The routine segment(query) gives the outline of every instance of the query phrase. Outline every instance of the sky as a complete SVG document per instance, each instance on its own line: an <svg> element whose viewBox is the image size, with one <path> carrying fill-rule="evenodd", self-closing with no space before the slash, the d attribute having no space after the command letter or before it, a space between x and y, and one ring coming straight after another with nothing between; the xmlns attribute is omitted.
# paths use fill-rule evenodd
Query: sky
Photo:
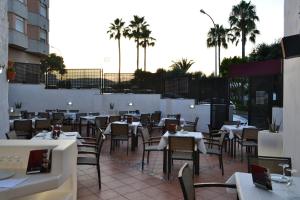
<svg viewBox="0 0 300 200"><path fill-rule="evenodd" d="M156 40L155 46L147 48L147 71L155 72L159 68L169 69L173 61L177 61L183 58L191 59L196 63L190 68L189 72L200 71L210 75L214 70L215 64L215 53L214 48L207 48L206 44L207 32L213 25L211 21L207 16L200 13L200 9L205 10L214 20L216 24L220 24L229 28L229 24L228 19L233 5L239 4L240 0L131 0L51 0L49 9L50 31L49 35L50 51L63 57L67 68L100 68L104 69L104 73L118 73L118 48L116 40L110 40L107 31L111 23L117 18L122 18L128 26L134 15L144 16L152 31L152 35ZM257 36L256 45L263 42L270 44L283 37L283 24L284 0L251 0L252 4L256 5L257 16L261 19L257 23L257 27L261 34ZM133 73L136 68L136 47L134 41L122 38L121 41L122 61L121 72L126 73ZM233 44L229 43L228 49L221 49L221 58L233 56L241 56L241 43L237 47ZM256 46L249 41L246 45L246 54L250 53L253 49ZM143 51L141 48L140 53L140 68L143 68Z"/></svg>

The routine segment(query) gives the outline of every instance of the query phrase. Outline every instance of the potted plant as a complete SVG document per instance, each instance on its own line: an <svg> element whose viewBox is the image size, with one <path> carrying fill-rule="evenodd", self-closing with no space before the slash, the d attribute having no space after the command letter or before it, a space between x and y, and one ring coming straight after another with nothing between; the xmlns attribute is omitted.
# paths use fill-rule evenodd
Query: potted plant
<svg viewBox="0 0 300 200"><path fill-rule="evenodd" d="M22 108L22 102L15 102L15 108L19 110L20 109Z"/></svg>
<svg viewBox="0 0 300 200"><path fill-rule="evenodd" d="M10 80L14 80L16 75L16 72L14 66L13 67L14 63L12 61L8 61L7 75L7 79Z"/></svg>

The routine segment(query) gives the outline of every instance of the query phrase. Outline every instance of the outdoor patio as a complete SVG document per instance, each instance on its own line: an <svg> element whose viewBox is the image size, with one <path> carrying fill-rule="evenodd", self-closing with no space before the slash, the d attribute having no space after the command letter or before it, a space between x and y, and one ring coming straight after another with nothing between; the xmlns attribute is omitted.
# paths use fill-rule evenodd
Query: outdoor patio
<svg viewBox="0 0 300 200"><path fill-rule="evenodd" d="M111 199L116 200L127 199L136 200L141 199L146 200L151 199L164 200L183 199L182 193L177 176L178 172L184 161L174 161L174 165L169 182L167 176L163 172L163 152L151 152L150 156L149 165L146 164L143 173L141 169L142 147L140 138L138 149L134 152L129 151L128 157L126 154L126 142L122 145L114 152L110 155L109 151L110 145L110 140L104 142L100 159L101 167L101 175L102 187L100 191L98 187L97 172L95 167L91 166L78 166L78 200ZM225 174L222 176L217 156L200 154L200 175L195 177L195 182L225 182L235 172L247 172L247 161L241 162L239 158L234 159L226 153L224 155L224 166ZM225 189L215 188L196 189L197 199L205 200L214 199L236 199L236 194L227 193Z"/></svg>

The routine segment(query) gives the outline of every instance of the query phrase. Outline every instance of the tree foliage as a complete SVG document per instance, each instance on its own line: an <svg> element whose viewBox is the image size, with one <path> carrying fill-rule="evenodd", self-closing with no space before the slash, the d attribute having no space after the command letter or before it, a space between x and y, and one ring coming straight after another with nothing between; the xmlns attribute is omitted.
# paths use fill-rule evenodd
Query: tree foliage
<svg viewBox="0 0 300 200"><path fill-rule="evenodd" d="M260 44L255 47L253 51L249 54L249 61L260 61L276 59L280 59L283 57L282 54L282 50L280 42L277 41L269 45L265 43Z"/></svg>
<svg viewBox="0 0 300 200"><path fill-rule="evenodd" d="M223 77L227 77L229 72L229 67L236 64L242 64L247 62L248 60L247 58L243 58L235 56L234 57L224 58L221 63L220 68L220 76Z"/></svg>
<svg viewBox="0 0 300 200"><path fill-rule="evenodd" d="M57 71L62 75L66 73L65 66L64 62L63 57L59 56L54 53L50 53L45 59L41 60L41 72L43 73L47 73L53 71Z"/></svg>
<svg viewBox="0 0 300 200"><path fill-rule="evenodd" d="M258 29L257 31L256 25L256 21L259 21L259 17L256 14L256 9L254 5L253 5L250 0L247 4L247 2L243 0L237 5L233 6L229 19L231 30L231 42L235 42L236 46L241 40L242 46L242 58L245 58L245 47L248 37L251 42L255 43L256 37L256 35L260 33Z"/></svg>

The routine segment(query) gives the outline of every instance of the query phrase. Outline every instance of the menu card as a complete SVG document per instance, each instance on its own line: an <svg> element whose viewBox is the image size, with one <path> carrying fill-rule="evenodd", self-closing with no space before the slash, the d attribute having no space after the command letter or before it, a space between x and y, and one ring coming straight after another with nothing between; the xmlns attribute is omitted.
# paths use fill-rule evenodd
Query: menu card
<svg viewBox="0 0 300 200"><path fill-rule="evenodd" d="M34 150L30 151L27 168L26 174L48 173L51 171L52 150L50 149L40 149L38 150Z"/></svg>

